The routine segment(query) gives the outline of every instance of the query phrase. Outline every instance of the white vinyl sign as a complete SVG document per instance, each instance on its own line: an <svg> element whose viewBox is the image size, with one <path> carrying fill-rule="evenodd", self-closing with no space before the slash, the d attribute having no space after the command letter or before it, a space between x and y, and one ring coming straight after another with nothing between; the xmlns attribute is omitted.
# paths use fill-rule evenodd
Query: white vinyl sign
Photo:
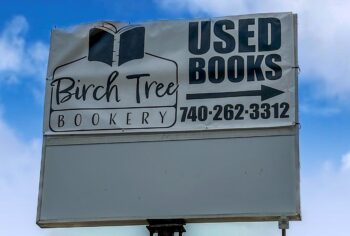
<svg viewBox="0 0 350 236"><path fill-rule="evenodd" d="M47 84L45 134L74 133L144 132L226 129L293 126L296 122L296 80L295 29L292 13L277 13L207 19L152 22L148 23L131 25L113 22L101 22L76 28L73 32L53 31Z"/></svg>

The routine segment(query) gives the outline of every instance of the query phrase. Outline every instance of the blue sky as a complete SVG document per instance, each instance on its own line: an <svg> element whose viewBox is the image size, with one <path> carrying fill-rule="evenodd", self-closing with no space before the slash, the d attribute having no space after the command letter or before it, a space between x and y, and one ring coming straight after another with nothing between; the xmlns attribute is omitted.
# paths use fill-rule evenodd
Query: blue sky
<svg viewBox="0 0 350 236"><path fill-rule="evenodd" d="M2 4L0 12L0 180L0 235L49 235L142 235L146 235L145 227L132 227L81 229L61 229L41 230L35 224L35 213L38 183L42 129L44 83L50 36L50 30L55 27L64 28L86 22L101 20L140 22L149 20L220 16L266 12L291 11L299 15L299 62L301 70L299 80L300 120L301 124L300 139L302 187L302 202L303 222L292 223L289 235L329 235L335 232L339 235L348 235L346 215L350 210L350 67L348 40L350 36L350 17L347 11L350 7L350 3L340 0L308 1L297 0L292 2L279 0L256 1L230 0L156 0L122 1L102 0L82 1L22 1L12 0ZM238 223L232 224L192 225L188 227L190 236L206 235L254 235L263 234L278 235L276 223Z"/></svg>

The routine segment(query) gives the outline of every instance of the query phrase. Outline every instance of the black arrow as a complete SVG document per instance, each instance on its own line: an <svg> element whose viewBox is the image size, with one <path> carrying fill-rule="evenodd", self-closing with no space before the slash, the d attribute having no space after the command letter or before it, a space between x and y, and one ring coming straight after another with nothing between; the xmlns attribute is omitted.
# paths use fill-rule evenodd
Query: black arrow
<svg viewBox="0 0 350 236"><path fill-rule="evenodd" d="M277 89L276 89L263 85L261 85L261 89L259 90L241 91L231 92L211 93L201 93L187 94L186 97L187 100L202 99L227 98L225 97L235 97L256 96L261 96L261 101L263 101L281 94L285 92Z"/></svg>

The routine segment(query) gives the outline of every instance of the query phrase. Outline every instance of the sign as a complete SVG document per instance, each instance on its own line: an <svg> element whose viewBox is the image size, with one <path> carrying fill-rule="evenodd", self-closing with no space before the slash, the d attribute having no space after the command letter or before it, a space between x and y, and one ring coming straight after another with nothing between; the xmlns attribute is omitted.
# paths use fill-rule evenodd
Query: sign
<svg viewBox="0 0 350 236"><path fill-rule="evenodd" d="M134 25L127 25L122 23L100 22L88 26L80 32L64 32L57 30L53 31L47 87L47 98L48 104L45 130L45 134L80 133L106 133L207 130L291 126L296 123L296 93L295 70L296 66L294 44L295 31L291 14L263 15L219 18L212 20L169 21Z"/></svg>
<svg viewBox="0 0 350 236"><path fill-rule="evenodd" d="M189 222L202 222L279 220L282 216L292 220L300 220L298 128L296 30L296 16L291 13L270 13L217 18L150 22L139 24L129 24L118 22L100 22L78 26L71 31L53 30L52 35L46 85L43 152L37 222L42 227L88 226L146 224L147 219L169 219L182 218Z"/></svg>

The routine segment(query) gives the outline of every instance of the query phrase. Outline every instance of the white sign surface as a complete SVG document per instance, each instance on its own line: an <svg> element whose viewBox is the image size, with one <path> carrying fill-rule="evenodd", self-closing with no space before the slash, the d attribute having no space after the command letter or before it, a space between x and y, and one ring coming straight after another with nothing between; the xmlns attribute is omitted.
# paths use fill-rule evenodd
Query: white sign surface
<svg viewBox="0 0 350 236"><path fill-rule="evenodd" d="M297 92L296 16L291 13L272 13L218 18L152 22L132 25L114 22L100 22L77 27L70 31L53 30L52 34L46 90L43 147L37 222L40 227L59 227L146 224L148 219L184 219L188 222L258 221L277 220L285 216L290 220L300 220L298 105Z"/></svg>
<svg viewBox="0 0 350 236"><path fill-rule="evenodd" d="M297 66L295 58L295 23L292 13L277 13L221 18L154 22L132 25L114 22L103 22L79 27L71 32L53 30L47 85L45 134L73 133L144 132L228 129L290 126L296 124L296 85L295 70Z"/></svg>

